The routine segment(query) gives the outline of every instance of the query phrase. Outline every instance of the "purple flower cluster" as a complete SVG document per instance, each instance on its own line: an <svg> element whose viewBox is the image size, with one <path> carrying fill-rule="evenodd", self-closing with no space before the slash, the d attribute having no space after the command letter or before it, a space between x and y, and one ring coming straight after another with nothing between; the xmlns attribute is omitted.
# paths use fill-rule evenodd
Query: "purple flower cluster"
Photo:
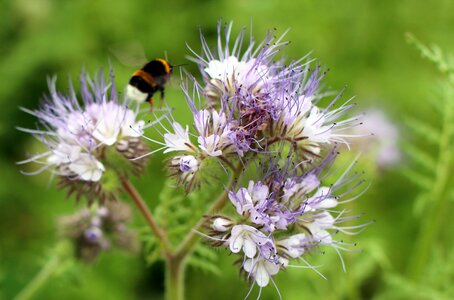
<svg viewBox="0 0 454 300"><path fill-rule="evenodd" d="M20 164L32 162L42 166L40 169L30 174L36 174L48 169L59 177L61 185L69 187L70 193L76 193L77 197L86 195L92 203L98 195L102 199L108 197L102 188L103 176L106 171L106 160L111 147L113 149L130 162L135 173L139 173L144 167L144 160L130 160L139 157L148 152L147 146L143 143L141 138L145 124L144 120L138 120L138 110L132 110L127 106L128 102L119 100L113 81L113 73L111 73L111 80L106 81L101 73L92 81L85 73L80 76L80 95L76 95L72 85L67 96L56 91L56 77L49 80L50 94L40 109L34 110L22 109L38 119L38 129L17 128L23 131L32 134L46 146L47 150L19 163Z"/></svg>
<svg viewBox="0 0 454 300"><path fill-rule="evenodd" d="M346 217L346 210L338 210L338 205L351 199L341 199L362 182L358 175L352 175L349 167L345 172L335 183L328 186L323 184L320 179L323 168L337 156L333 152L322 164L306 172L301 172L298 167L292 167L292 157L271 162L265 171L259 170L260 180L250 180L245 186L229 191L228 196L236 211L237 215L233 217L218 215L208 218L208 237L214 246L223 246L229 248L231 252L244 255L241 261L242 269L261 287L265 287L279 270L291 267L290 260L303 261L310 267L304 258L306 253L313 252L315 247L326 245L332 246L337 252L347 245L342 242L334 240L333 235L340 231L349 234L354 234L349 229L360 229L366 225L350 226L339 225L356 217Z"/></svg>
<svg viewBox="0 0 454 300"><path fill-rule="evenodd" d="M336 109L332 109L339 96L334 99L325 109L318 108L317 103L324 95L319 89L319 83L326 73L321 73L320 67L310 70L310 62L305 58L286 64L275 56L289 43L282 41L284 37L276 38L270 33L263 42L256 46L252 39L247 47L243 45L245 38L245 30L241 32L235 40L232 47L230 42L231 24L223 29L219 24L218 31L218 46L216 51L211 51L206 40L201 35L203 54L199 55L194 51L194 61L198 63L203 79L202 84L189 74L183 85L187 102L193 114L195 133L190 133L188 128L169 117L171 127L163 134L165 143L163 145L164 152L176 152L177 158L171 160L171 169L176 170L173 174L188 188L198 186L193 182L198 180L197 173L203 171L204 161L215 159L225 167L235 168L238 161L246 161L253 156L268 155L280 147L283 143L291 147L298 159L309 161L320 159L336 143L348 144L346 140L348 136L345 130L359 123L357 117L339 119L352 105L348 101ZM190 156L192 168L182 166L187 163Z"/></svg>

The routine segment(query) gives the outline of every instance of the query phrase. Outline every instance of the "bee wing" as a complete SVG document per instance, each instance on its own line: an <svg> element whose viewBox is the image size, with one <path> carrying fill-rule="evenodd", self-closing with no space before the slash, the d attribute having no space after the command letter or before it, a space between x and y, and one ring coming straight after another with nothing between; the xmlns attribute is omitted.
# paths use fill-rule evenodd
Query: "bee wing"
<svg viewBox="0 0 454 300"><path fill-rule="evenodd" d="M131 67L137 68L139 66L143 66L148 60L146 57L143 45L138 42L130 42L119 46L114 46L109 48L109 50L116 59L122 64L126 66Z"/></svg>

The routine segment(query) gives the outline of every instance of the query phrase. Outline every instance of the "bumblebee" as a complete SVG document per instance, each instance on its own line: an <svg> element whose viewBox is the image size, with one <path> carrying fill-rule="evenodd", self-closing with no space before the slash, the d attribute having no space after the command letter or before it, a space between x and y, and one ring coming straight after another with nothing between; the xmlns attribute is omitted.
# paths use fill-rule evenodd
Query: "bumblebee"
<svg viewBox="0 0 454 300"><path fill-rule="evenodd" d="M149 102L152 107L154 103L152 98L155 93L159 91L162 99L164 96L164 89L165 85L169 80L172 74L173 66L168 61L158 58L147 63L139 70L133 73L126 90L127 96L130 98L140 102Z"/></svg>

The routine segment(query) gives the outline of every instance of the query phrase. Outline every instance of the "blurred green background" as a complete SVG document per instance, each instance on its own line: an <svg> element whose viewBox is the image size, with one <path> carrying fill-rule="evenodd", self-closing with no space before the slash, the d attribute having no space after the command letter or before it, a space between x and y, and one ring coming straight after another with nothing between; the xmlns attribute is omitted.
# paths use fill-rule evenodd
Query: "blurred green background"
<svg viewBox="0 0 454 300"><path fill-rule="evenodd" d="M439 115L426 102L437 90L438 74L430 63L422 59L416 50L405 42L405 32L411 32L423 41L436 44L454 54L454 2L449 0L424 1L410 0L289 1L243 0L156 1L58 0L2 0L0 4L0 229L0 298L9 299L18 293L40 269L57 241L56 222L58 216L71 213L84 205L65 198L65 192L56 190L54 181L49 182L49 174L30 177L21 174L15 162L23 159L38 148L35 138L16 130L15 126L34 127L35 120L17 107L36 108L42 95L47 92L46 77L57 73L61 89L66 89L68 75L75 79L84 66L91 74L101 67L108 68L110 60L116 72L116 84L125 85L134 68L123 65L113 57L110 49L139 43L143 45L148 58L167 56L174 64L187 63L187 42L196 52L200 50L199 27L213 46L216 35L216 23L221 19L234 22L234 34L252 22L254 36L259 42L270 28L277 28L279 34L290 28L287 38L293 42L285 51L285 57L298 58L310 51L322 66L331 70L323 84L339 91L346 84L345 99L355 95L359 112L374 106L384 110L399 129L401 143L418 143L409 133L403 122L406 116L413 116L431 124L438 124ZM314 257L314 264L320 263L327 281L308 269L291 269L277 276L276 280L284 299L440 299L453 297L454 263L452 252L453 221L442 220L442 231L434 245L424 284L415 285L406 280L405 275L422 219L414 214L414 204L420 190L403 175L403 169L416 168L404 155L401 164L387 169L376 168L372 155L364 154L359 163L371 185L367 193L354 203L354 212L365 212L364 221L378 220L359 235L347 239L357 243L361 253L345 253L348 273L343 273L340 261L335 253L328 253L321 258ZM163 299L162 262L146 267L142 257L116 250L104 254L92 265L80 264L53 278L36 295L36 299ZM187 278L187 299L242 299L250 286L239 278L237 267L231 266L234 258L221 251L218 264L223 272L218 276L196 269L190 269ZM147 175L136 182L147 199L158 193L163 186L161 156L155 155ZM178 76L166 89L170 106L176 107L176 114L186 118ZM269 285L261 299L278 299L275 289ZM143 221L136 217L133 226L141 226ZM196 67L191 63L186 69L196 72Z"/></svg>

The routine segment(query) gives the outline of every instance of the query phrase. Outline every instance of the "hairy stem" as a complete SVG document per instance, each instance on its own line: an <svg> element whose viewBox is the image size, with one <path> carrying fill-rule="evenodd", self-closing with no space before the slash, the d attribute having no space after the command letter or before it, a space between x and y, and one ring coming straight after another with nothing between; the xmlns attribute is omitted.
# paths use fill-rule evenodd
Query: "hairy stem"
<svg viewBox="0 0 454 300"><path fill-rule="evenodd" d="M172 247L166 232L159 226L152 214L147 205L135 188L125 176L120 175L120 179L124 189L131 198L136 206L138 207L143 217L144 217L152 232L161 242L165 252L167 256L171 253Z"/></svg>
<svg viewBox="0 0 454 300"><path fill-rule="evenodd" d="M168 256L166 260L165 279L166 300L184 300L184 280L185 274L186 260L173 256Z"/></svg>

